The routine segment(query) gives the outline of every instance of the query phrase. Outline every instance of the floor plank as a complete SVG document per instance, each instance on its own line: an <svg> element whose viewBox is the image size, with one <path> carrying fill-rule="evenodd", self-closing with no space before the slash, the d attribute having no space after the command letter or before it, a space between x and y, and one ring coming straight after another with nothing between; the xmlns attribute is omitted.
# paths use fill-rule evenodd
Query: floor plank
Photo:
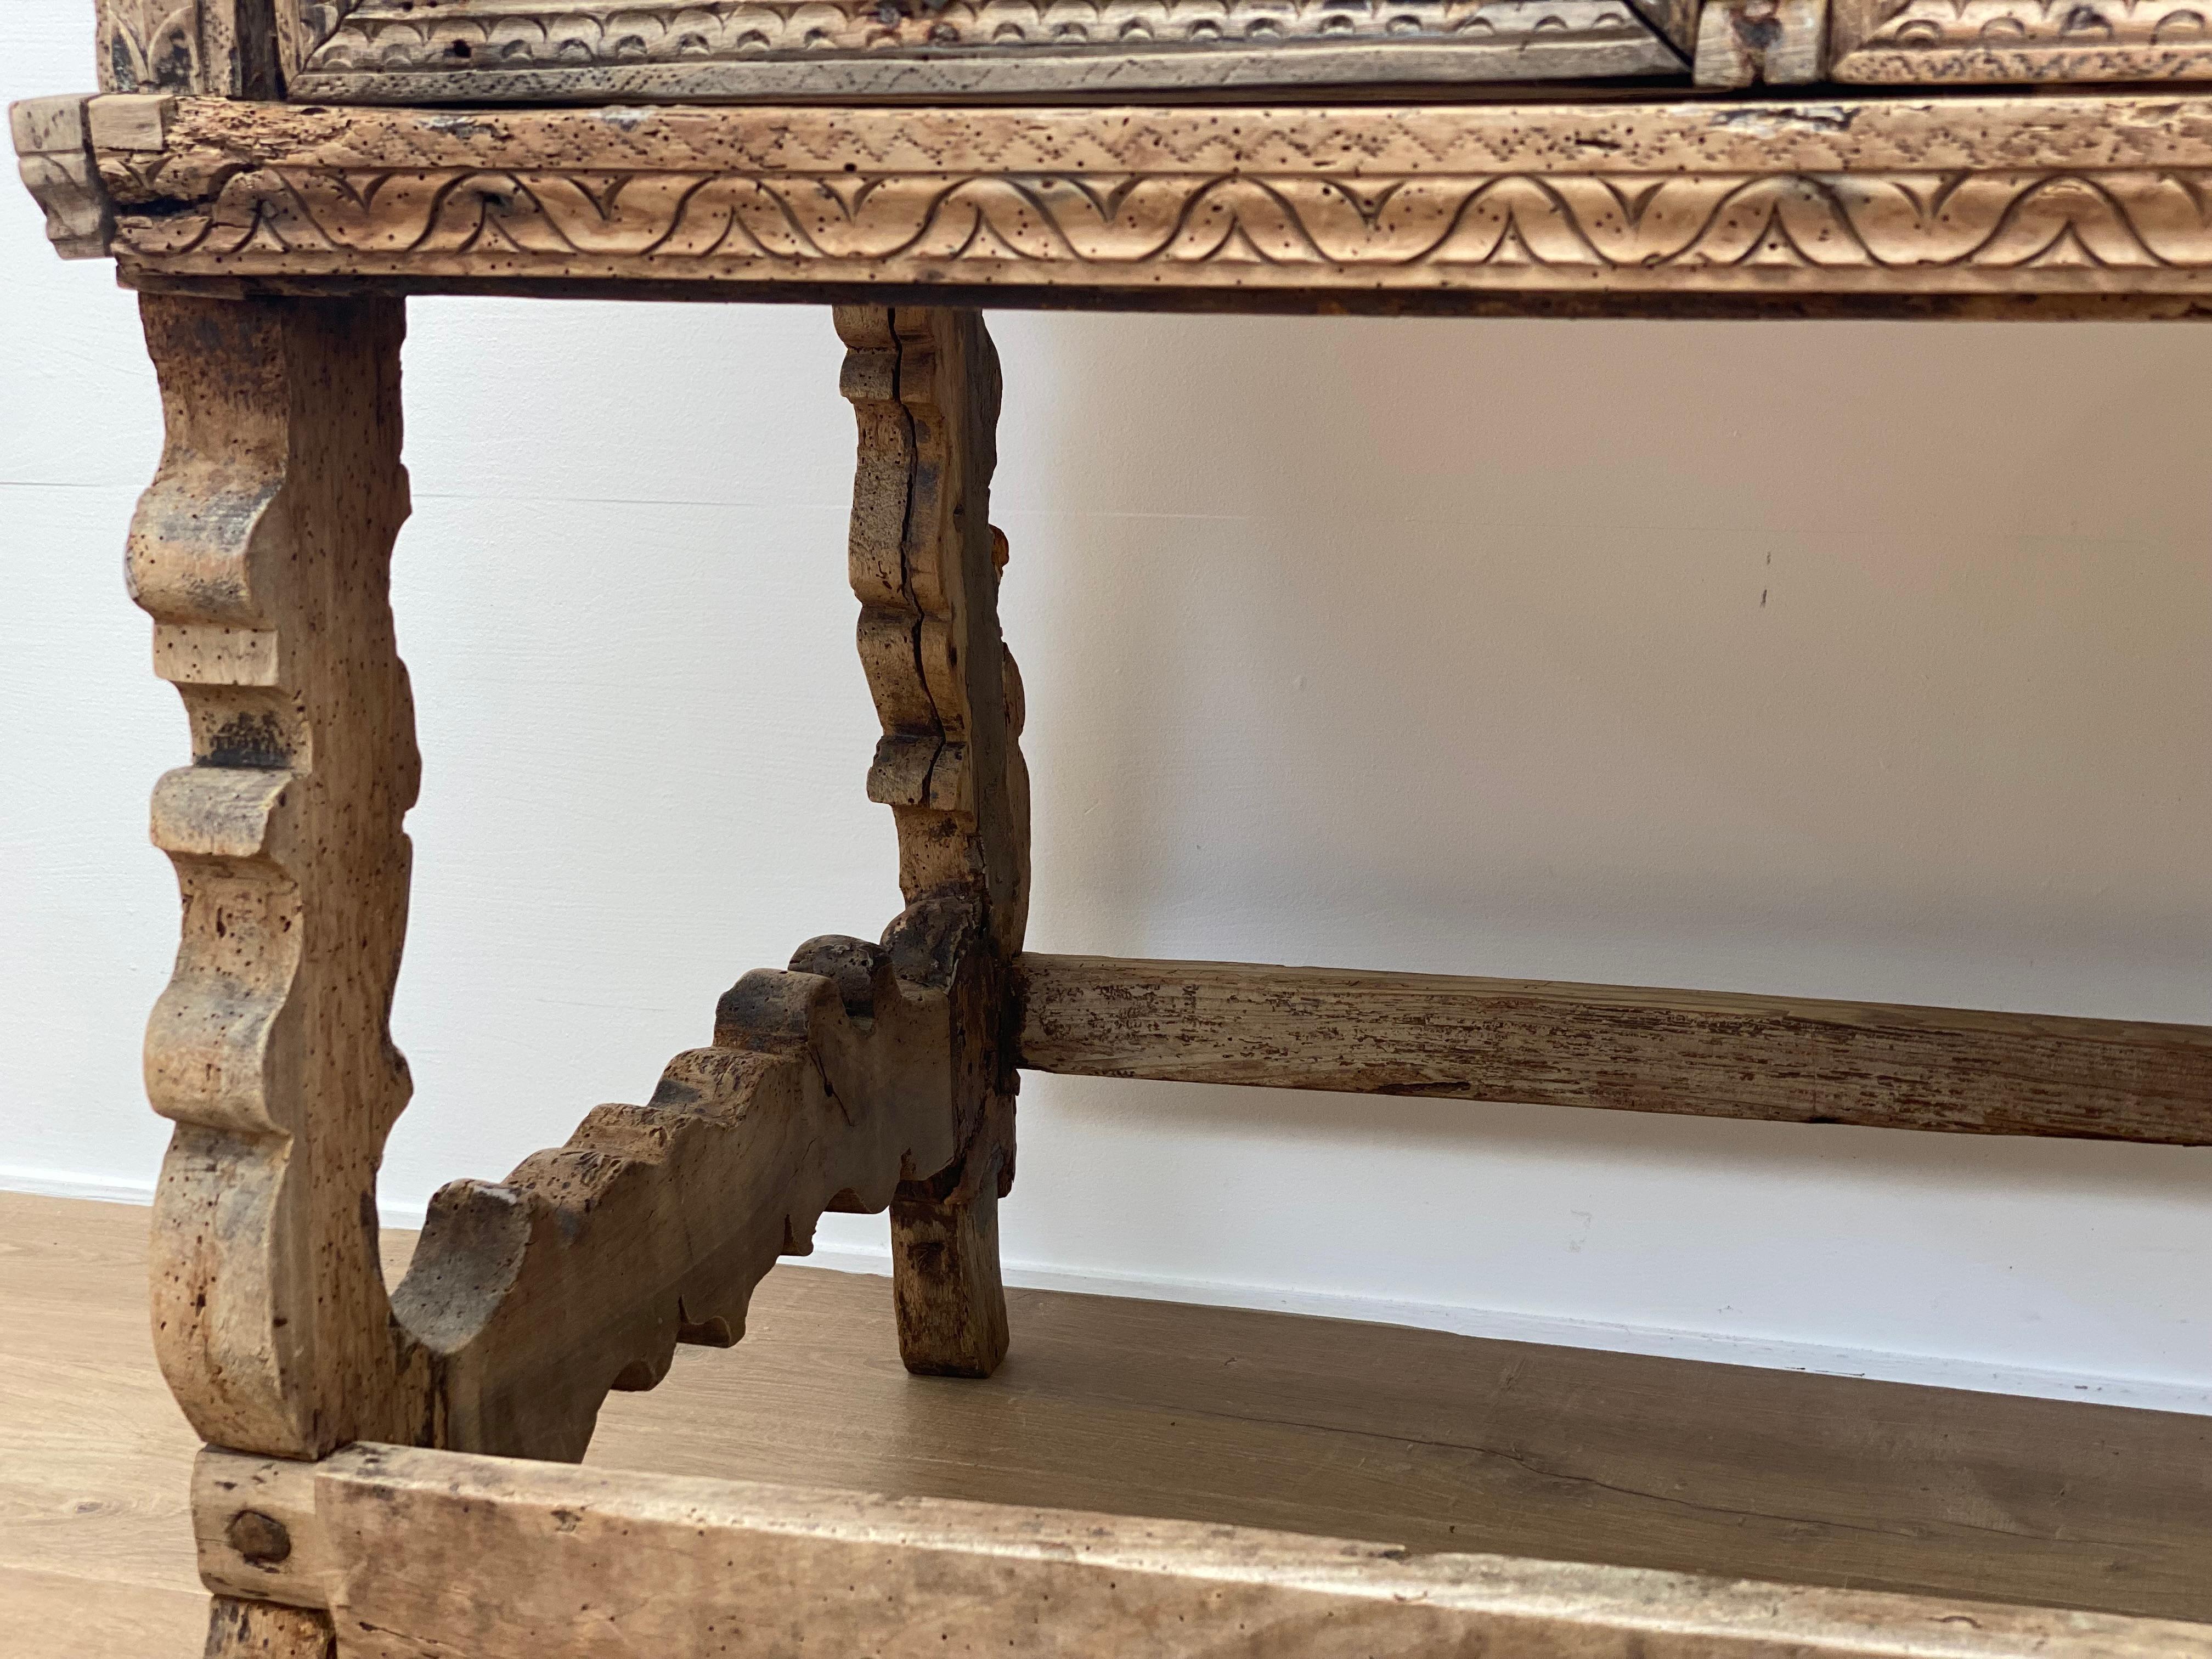
<svg viewBox="0 0 2212 1659"><path fill-rule="evenodd" d="M2212 1620L2212 1419L1492 1341L1370 1325L1041 1291L1011 1291L1016 1346L999 1377L985 1383L908 1377L899 1365L886 1282L793 1267L763 1285L747 1341L730 1352L684 1349L662 1389L610 1401L590 1461L616 1467L1243 1522L1440 1548L1488 1550ZM186 1659L198 1652L201 1612L183 1498L194 1441L155 1371L144 1316L143 1209L0 1194L0 1597L11 1656Z"/></svg>

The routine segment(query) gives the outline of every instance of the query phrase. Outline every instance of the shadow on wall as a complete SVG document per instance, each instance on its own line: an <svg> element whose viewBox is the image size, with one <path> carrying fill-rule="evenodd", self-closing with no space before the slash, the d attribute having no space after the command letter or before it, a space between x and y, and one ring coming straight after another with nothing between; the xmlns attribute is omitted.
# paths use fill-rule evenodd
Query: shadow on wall
<svg viewBox="0 0 2212 1659"><path fill-rule="evenodd" d="M1038 948L1294 960L2212 1020L2212 869L2201 834L2212 799L2212 494L2203 488L2200 416L2212 335L2121 325L1638 325L1000 317L1011 393L997 509L1017 545L1006 604L1030 694L1039 828Z"/></svg>

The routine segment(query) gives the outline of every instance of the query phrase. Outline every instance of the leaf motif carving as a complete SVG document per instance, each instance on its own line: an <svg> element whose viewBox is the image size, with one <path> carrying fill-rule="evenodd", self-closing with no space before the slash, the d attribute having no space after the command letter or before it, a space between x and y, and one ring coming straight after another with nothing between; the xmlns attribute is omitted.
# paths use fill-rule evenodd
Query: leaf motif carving
<svg viewBox="0 0 2212 1659"><path fill-rule="evenodd" d="M335 73L449 73L462 67L532 70L902 51L1139 51L1242 43L1276 46L1302 41L1425 40L1504 47L1536 40L1642 40L1651 33L1626 0L1399 0L1387 6L1335 0L951 0L941 4L884 5L879 0L715 0L656 5L560 4L426 12L395 0L313 7L311 70Z"/></svg>
<svg viewBox="0 0 2212 1659"><path fill-rule="evenodd" d="M98 24L102 88L106 91L190 93L199 89L200 22L198 0L176 4L171 0L103 0L99 9Z"/></svg>

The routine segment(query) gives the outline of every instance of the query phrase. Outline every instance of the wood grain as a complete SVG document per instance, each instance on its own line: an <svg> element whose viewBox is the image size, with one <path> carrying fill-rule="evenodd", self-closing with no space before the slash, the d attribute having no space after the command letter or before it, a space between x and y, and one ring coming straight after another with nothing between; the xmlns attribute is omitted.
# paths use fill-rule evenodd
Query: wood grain
<svg viewBox="0 0 2212 1659"><path fill-rule="evenodd" d="M860 441L848 545L848 575L861 607L856 642L883 732L868 777L869 799L891 807L898 832L901 890L914 911L936 909L973 935L942 984L951 1000L958 1156L902 1185L891 1214L901 1350L917 1372L988 1376L1010 1340L998 1261L996 1207L1014 1178L1012 960L1024 936L1030 889L1030 797L1023 755L1018 673L1002 641L996 598L1008 544L988 520L1002 382L997 355L979 313L931 308L838 307L834 322L848 349L840 384L855 411Z"/></svg>
<svg viewBox="0 0 2212 1659"><path fill-rule="evenodd" d="M2200 1027L1673 990L1212 963L1157 962L1028 954L1018 963L1024 1001L1020 1063L1036 1071L1942 1131L2075 1137L2188 1146L2212 1145L2212 1030Z"/></svg>
<svg viewBox="0 0 2212 1659"><path fill-rule="evenodd" d="M0 1565L0 1625L4 1625L10 1659L202 1659L209 1622L209 1597L198 1585L161 1589L112 1582L99 1575L83 1577L39 1572Z"/></svg>
<svg viewBox="0 0 2212 1659"><path fill-rule="evenodd" d="M112 209L98 174L87 118L88 96L63 96L22 100L9 106L10 130L21 181L46 216L46 236L58 256L64 259L100 258L108 255L112 228Z"/></svg>
<svg viewBox="0 0 2212 1659"><path fill-rule="evenodd" d="M1060 99L1263 93L1269 88L1522 82L1678 75L1698 33L1695 5L1574 0L1413 0L1386 11L1317 3L1146 0L952 0L937 6L878 9L850 0L799 8L754 0L699 0L678 10L593 0L450 0L428 14L408 0L278 0L293 95L318 100L404 103L793 98L949 100L1038 94ZM1837 0L1842 80L1913 85L2185 81L2212 75L2212 44L2193 0L2090 0L2059 8L2027 0ZM1796 32L1798 0L1716 0L1722 9ZM106 0L109 7L155 6L167 17L174 0ZM1769 83L1819 79L1784 69Z"/></svg>
<svg viewBox="0 0 2212 1659"><path fill-rule="evenodd" d="M581 1458L608 1390L651 1389L663 1378L678 1340L726 1346L743 1335L750 1292L783 1254L805 1254L825 1209L885 1209L905 1179L946 1166L959 1148L950 1006L945 991L923 983L936 942L894 929L890 949L855 939L819 939L800 948L790 970L748 973L720 1002L714 1047L677 1056L646 1106L605 1105L589 1115L566 1146L532 1157L503 1182L456 1182L436 1194L415 1258L392 1300L409 1335L428 1352L436 1380L436 1415L423 1442L520 1456Z"/></svg>
<svg viewBox="0 0 2212 1659"><path fill-rule="evenodd" d="M94 0L101 88L107 92L194 94L252 99L277 97L276 0Z"/></svg>
<svg viewBox="0 0 2212 1659"><path fill-rule="evenodd" d="M353 1438L410 1437L423 1416L427 1376L398 1335L379 1270L373 1205L383 1141L412 1086L386 1027L406 920L410 848L401 826L419 777L408 680L396 653L388 596L389 552L410 503L399 455L401 307L392 301L216 302L147 295L143 311L168 425L161 469L133 520L127 566L132 595L156 620L156 663L185 698L195 763L163 777L154 793L153 837L175 864L185 906L176 970L149 1021L144 1065L150 1102L177 1127L156 1197L153 1280L157 1352L185 1413L209 1442L275 1455L313 1457Z"/></svg>
<svg viewBox="0 0 2212 1659"><path fill-rule="evenodd" d="M755 1292L747 1341L728 1350L683 1347L661 1389L609 1400L588 1461L592 1466L1203 1521L1388 1540L1415 1549L1513 1553L2210 1620L2212 1419L1458 1337L1437 1332L1019 1289L1007 1292L1022 1340L989 1384L911 1376L901 1368L886 1280L785 1265ZM161 1382L143 1315L146 1210L0 1194L0 1607L11 1616L9 1659L198 1659L205 1619L185 1497L197 1442ZM398 1278L412 1236L386 1234L387 1275Z"/></svg>
<svg viewBox="0 0 2212 1659"><path fill-rule="evenodd" d="M1679 73L1681 61L1628 0L1403 0L1388 10L1306 0L955 0L906 7L824 0L802 6L755 0L696 0L679 8L623 4L618 0L449 0L429 11L404 0L283 0L294 21L291 95L316 100L400 104L747 99L1107 98L1321 86L1444 85Z"/></svg>
<svg viewBox="0 0 2212 1659"><path fill-rule="evenodd" d="M1698 86L1717 88L1740 88L1756 85L1800 86L1826 79L1830 0L1711 0L1701 8L1693 74Z"/></svg>
<svg viewBox="0 0 2212 1659"><path fill-rule="evenodd" d="M2057 85L2099 82L2201 82L2212 76L2212 37L2196 0L2085 0L2062 7L2041 5L2035 0L1832 0L1831 78L1848 84L1900 86Z"/></svg>
<svg viewBox="0 0 2212 1659"><path fill-rule="evenodd" d="M1552 106L866 109L763 108L476 112L308 110L184 100L161 155L100 151L101 174L120 204L118 255L126 281L384 282L433 289L443 284L820 299L875 287L934 293L941 302L1231 306L1413 303L1637 307L1690 299L2170 301L2186 312L2212 293L2212 222L2196 205L2212 182L2212 102L2173 94Z"/></svg>
<svg viewBox="0 0 2212 1659"><path fill-rule="evenodd" d="M318 1536L301 1554L319 1570L243 1579L258 1589L330 1607L345 1656L395 1659L463 1652L480 1659L610 1659L645 1650L684 1659L732 1650L774 1656L824 1650L904 1659L943 1653L1240 1655L1253 1659L1355 1659L1502 1650L1528 1659L1790 1659L1813 1651L1845 1659L2185 1659L2212 1654L2212 1626L1856 1590L1752 1583L1627 1568L1463 1554L1412 1555L1403 1548L1205 1524L597 1470L364 1444L317 1465L268 1466L293 1492L281 1505ZM253 1461L210 1453L216 1470Z"/></svg>

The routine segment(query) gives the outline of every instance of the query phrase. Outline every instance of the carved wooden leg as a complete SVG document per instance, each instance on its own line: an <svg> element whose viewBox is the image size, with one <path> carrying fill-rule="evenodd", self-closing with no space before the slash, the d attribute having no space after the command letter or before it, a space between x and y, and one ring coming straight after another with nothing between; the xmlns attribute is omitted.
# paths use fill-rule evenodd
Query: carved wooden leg
<svg viewBox="0 0 2212 1659"><path fill-rule="evenodd" d="M1007 1339L994 1211L1013 1173L1010 964L1021 946L1029 897L1028 782L1018 744L1022 717L1018 676L1000 638L995 593L1006 544L988 521L1000 384L997 356L978 313L925 308L839 307L836 325L848 349L842 386L859 417L860 448L850 543L850 576L862 606L858 642L884 732L869 778L870 798L893 808L900 839L902 888L910 906L955 900L979 915L990 950L969 953L976 969L955 993L957 1060L966 1074L962 1156L951 1168L903 1184L893 1209L894 1263L902 1358L915 1372L988 1376L1004 1356Z"/></svg>
<svg viewBox="0 0 2212 1659"><path fill-rule="evenodd" d="M128 566L133 597L155 617L156 671L179 687L191 720L193 765L162 777L153 799L153 837L175 862L184 903L176 970L149 1022L144 1066L152 1104L177 1125L158 1190L151 1247L155 1334L164 1375L196 1431L211 1444L292 1458L315 1458L352 1439L416 1441L426 1411L424 1370L393 1325L378 1261L374 1178L386 1133L410 1090L386 1024L404 930L410 854L401 822L417 790L411 704L387 604L388 554L409 504L400 453L399 356L404 313L397 301L224 301L147 295L142 309L168 426L161 466L133 522ZM218 1603L210 1652L307 1654L302 1632Z"/></svg>

